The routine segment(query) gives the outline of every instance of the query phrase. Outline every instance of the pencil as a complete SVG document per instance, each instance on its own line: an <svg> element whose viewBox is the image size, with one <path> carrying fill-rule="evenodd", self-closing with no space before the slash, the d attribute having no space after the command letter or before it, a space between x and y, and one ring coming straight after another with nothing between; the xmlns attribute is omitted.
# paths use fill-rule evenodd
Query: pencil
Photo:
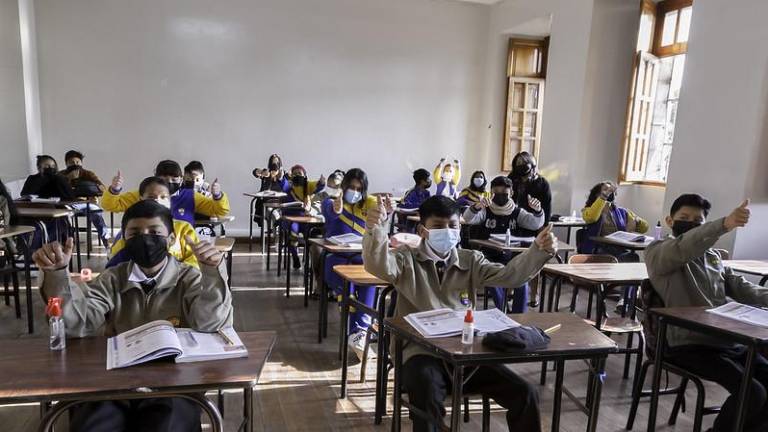
<svg viewBox="0 0 768 432"><path fill-rule="evenodd" d="M561 324L557 324L557 325L551 327L543 331L547 334L551 334L557 331L561 328Z"/></svg>
<svg viewBox="0 0 768 432"><path fill-rule="evenodd" d="M217 330L217 333L223 338L227 345L234 346L235 344L226 334L223 330L223 328L221 328Z"/></svg>

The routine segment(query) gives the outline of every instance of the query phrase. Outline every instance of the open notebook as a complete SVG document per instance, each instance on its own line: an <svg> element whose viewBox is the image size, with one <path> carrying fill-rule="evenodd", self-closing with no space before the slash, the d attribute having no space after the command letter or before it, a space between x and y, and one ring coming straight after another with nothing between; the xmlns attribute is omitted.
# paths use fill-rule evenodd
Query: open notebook
<svg viewBox="0 0 768 432"><path fill-rule="evenodd" d="M342 246L347 246L357 248L362 248L362 236L357 234L347 233L326 238L328 241L334 244Z"/></svg>
<svg viewBox="0 0 768 432"><path fill-rule="evenodd" d="M521 246L526 247L531 245L535 241L535 237L526 237L516 236L510 235L510 247L519 247ZM489 239L495 242L504 245L506 244L506 233L501 233L499 234L491 234Z"/></svg>
<svg viewBox="0 0 768 432"><path fill-rule="evenodd" d="M425 338L436 338L460 335L463 329L466 309L454 310L447 308L433 310L409 314L403 318ZM481 335L488 333L496 332L516 327L520 325L498 309L494 308L486 310L473 311L473 316L475 332Z"/></svg>
<svg viewBox="0 0 768 432"><path fill-rule="evenodd" d="M108 339L107 354L107 370L127 367L166 357L172 357L178 363L214 360L247 357L248 353L246 348L233 328L229 327L221 330L229 340L217 333L203 333L184 328L175 329L170 322L158 319Z"/></svg>
<svg viewBox="0 0 768 432"><path fill-rule="evenodd" d="M651 237L636 233L632 233L624 231L617 231L605 237L607 238L619 241L635 243L649 243L655 240Z"/></svg>

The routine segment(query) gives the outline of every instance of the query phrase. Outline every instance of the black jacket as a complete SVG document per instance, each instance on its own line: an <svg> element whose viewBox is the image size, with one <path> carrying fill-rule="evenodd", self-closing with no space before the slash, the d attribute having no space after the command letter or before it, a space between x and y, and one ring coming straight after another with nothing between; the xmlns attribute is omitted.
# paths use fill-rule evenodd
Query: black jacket
<svg viewBox="0 0 768 432"><path fill-rule="evenodd" d="M552 198L550 186L547 180L541 176L537 176L533 180L526 182L521 181L515 178L514 179L510 173L509 177L513 182L513 193L512 197L516 204L521 207L532 213L535 212L530 207L528 203L528 196L538 199L541 203L545 218L545 227L551 219L552 202ZM536 231L523 230L519 235L527 235L532 236L536 235Z"/></svg>
<svg viewBox="0 0 768 432"><path fill-rule="evenodd" d="M57 197L66 200L70 200L74 198L72 189L67 178L60 174L47 175L38 173L38 174L31 175L27 178L21 191L21 195L37 195L41 198L50 198Z"/></svg>

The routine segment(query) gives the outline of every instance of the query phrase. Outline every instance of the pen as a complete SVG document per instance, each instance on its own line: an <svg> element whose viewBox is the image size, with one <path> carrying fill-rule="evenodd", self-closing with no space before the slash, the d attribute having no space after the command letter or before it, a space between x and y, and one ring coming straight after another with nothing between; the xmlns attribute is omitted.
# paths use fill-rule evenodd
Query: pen
<svg viewBox="0 0 768 432"><path fill-rule="evenodd" d="M223 330L223 328L221 328L217 330L217 332L222 338L226 343L227 345L234 346L235 344L225 333Z"/></svg>
<svg viewBox="0 0 768 432"><path fill-rule="evenodd" d="M544 331L545 334L551 334L557 331L561 328L561 324L557 324L557 325L551 327L545 330Z"/></svg>

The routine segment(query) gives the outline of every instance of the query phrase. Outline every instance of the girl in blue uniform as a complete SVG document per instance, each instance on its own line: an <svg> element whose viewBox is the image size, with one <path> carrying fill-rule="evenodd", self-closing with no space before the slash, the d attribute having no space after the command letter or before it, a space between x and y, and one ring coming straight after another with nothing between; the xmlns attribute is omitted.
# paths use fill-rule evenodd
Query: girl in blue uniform
<svg viewBox="0 0 768 432"><path fill-rule="evenodd" d="M325 186L325 179L323 175L316 181L308 181L307 177L306 170L303 166L297 164L292 167L290 179L286 184L284 192L288 195L283 199L283 203L301 203L299 205L282 208L282 215L303 215L309 213L311 208L311 198L314 194L323 190ZM297 245L297 240L301 227L299 223L289 223L283 220L281 222L284 230L290 232L290 239L288 239L288 249L291 255L294 269L300 268L301 264L298 254Z"/></svg>

